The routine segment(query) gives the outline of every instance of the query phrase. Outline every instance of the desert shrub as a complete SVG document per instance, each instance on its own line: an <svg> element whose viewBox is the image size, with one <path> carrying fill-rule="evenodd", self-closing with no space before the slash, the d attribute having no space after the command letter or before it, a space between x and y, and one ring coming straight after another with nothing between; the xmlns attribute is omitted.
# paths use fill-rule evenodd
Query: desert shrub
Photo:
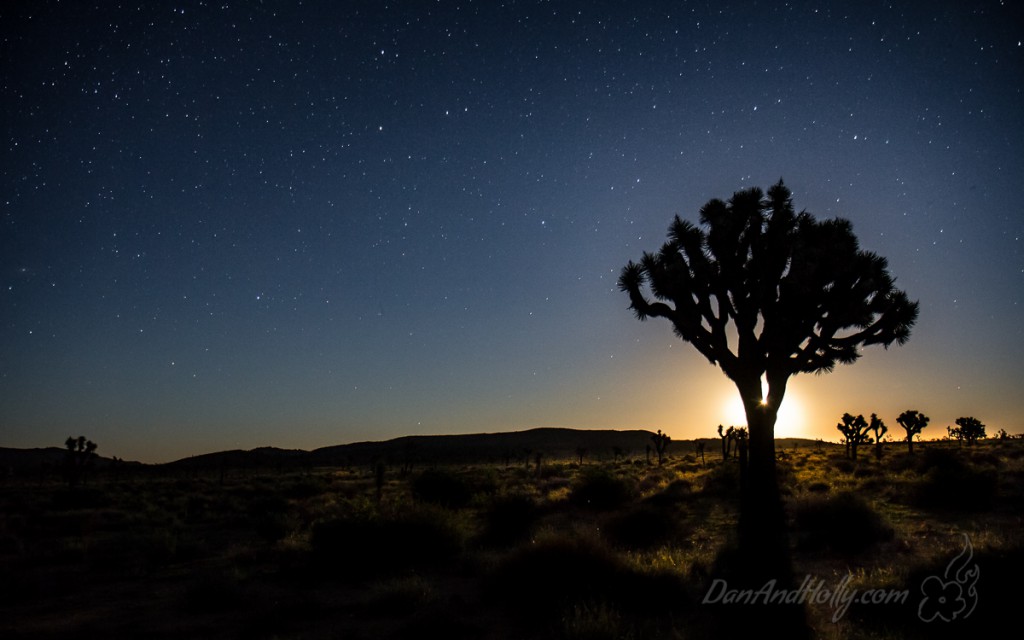
<svg viewBox="0 0 1024 640"><path fill-rule="evenodd" d="M584 603L574 605L566 611L561 620L561 637L565 640L628 640L637 637L637 633L619 611L606 603Z"/></svg>
<svg viewBox="0 0 1024 640"><path fill-rule="evenodd" d="M972 466L954 451L934 449L926 452L919 464L919 472L923 473L924 478L914 486L911 492L911 503L919 507L946 509L979 510L991 507L996 497L998 482L996 471L991 468L978 469Z"/></svg>
<svg viewBox="0 0 1024 640"><path fill-rule="evenodd" d="M489 467L480 470L474 479L472 488L473 492L477 494L491 496L496 494L502 485L502 480L501 475L496 468Z"/></svg>
<svg viewBox="0 0 1024 640"><path fill-rule="evenodd" d="M705 475L701 493L713 497L730 497L738 495L739 487L739 472L737 466L730 464L721 464Z"/></svg>
<svg viewBox="0 0 1024 640"><path fill-rule="evenodd" d="M411 575L377 582L369 587L363 606L364 611L371 614L384 615L392 618L396 616L408 615L437 599L437 593L433 586L421 576Z"/></svg>
<svg viewBox="0 0 1024 640"><path fill-rule="evenodd" d="M878 470L870 466L864 465L858 465L854 471L853 474L855 478L863 478L874 477L879 474Z"/></svg>
<svg viewBox="0 0 1024 640"><path fill-rule="evenodd" d="M217 613L240 607L245 601L243 589L236 578L220 572L213 572L199 576L187 586L183 595L181 605L183 609L189 613L200 614Z"/></svg>
<svg viewBox="0 0 1024 640"><path fill-rule="evenodd" d="M917 456L904 453L886 456L883 463L891 473L901 473L914 468L918 463Z"/></svg>
<svg viewBox="0 0 1024 640"><path fill-rule="evenodd" d="M608 520L604 528L605 535L612 543L618 546L634 549L642 549L651 548L665 543L671 540L677 532L677 523L668 508L660 508L649 505L644 505L614 516Z"/></svg>
<svg viewBox="0 0 1024 640"><path fill-rule="evenodd" d="M972 464L989 466L995 468L1002 468L1004 465L1003 460L996 454L986 451L977 451L971 452L970 459Z"/></svg>
<svg viewBox="0 0 1024 640"><path fill-rule="evenodd" d="M831 487L827 482L817 481L819 482L814 482L807 486L807 490L813 493L826 493L830 491Z"/></svg>
<svg viewBox="0 0 1024 640"><path fill-rule="evenodd" d="M283 489L284 496L290 499L307 499L319 495L325 491L324 483L321 480L312 478L302 478Z"/></svg>
<svg viewBox="0 0 1024 640"><path fill-rule="evenodd" d="M481 516L483 524L481 539L485 544L502 545L513 544L527 538L540 516L540 511L532 497L524 494L510 494L494 497Z"/></svg>
<svg viewBox="0 0 1024 640"><path fill-rule="evenodd" d="M560 537L540 541L508 554L485 579L485 595L519 612L529 612L535 616L551 618L573 605L582 602L605 602L625 612L667 612L680 605L685 599L680 593L681 586L676 577L665 574L640 574L633 571L610 549L594 541Z"/></svg>
<svg viewBox="0 0 1024 640"><path fill-rule="evenodd" d="M434 508L420 507L405 510L399 513L360 515L321 522L313 526L310 539L313 562L325 570L340 578L360 579L369 575L437 564L453 557L461 550L464 540L461 529L450 513Z"/></svg>
<svg viewBox="0 0 1024 640"><path fill-rule="evenodd" d="M668 484L662 491L651 496L646 501L652 505L667 506L686 501L693 497L693 485L689 480L683 479L677 479Z"/></svg>
<svg viewBox="0 0 1024 640"><path fill-rule="evenodd" d="M411 489L414 497L423 502L453 508L460 508L468 504L473 494L470 486L461 476L450 471L437 469L428 469L416 476L411 483Z"/></svg>
<svg viewBox="0 0 1024 640"><path fill-rule="evenodd" d="M274 494L269 494L254 499L247 505L248 519L249 523L260 537L269 542L275 542L285 537L289 531L288 502L281 496Z"/></svg>
<svg viewBox="0 0 1024 640"><path fill-rule="evenodd" d="M635 483L613 473L602 467L592 467L580 474L573 486L570 496L570 500L577 505L600 510L615 508L625 503L633 498L636 492Z"/></svg>
<svg viewBox="0 0 1024 640"><path fill-rule="evenodd" d="M852 473L856 467L856 464L851 460L843 458L837 458L832 461L832 467L838 471L845 473Z"/></svg>
<svg viewBox="0 0 1024 640"><path fill-rule="evenodd" d="M90 509L108 506L110 502L106 493L100 488L79 486L73 489L63 488L54 492L52 498L53 508L61 510Z"/></svg>
<svg viewBox="0 0 1024 640"><path fill-rule="evenodd" d="M893 539L894 531L877 512L863 499L854 493L843 492L831 497L815 497L804 502L795 509L794 517L800 546L806 549L817 549L828 548L841 553L854 554L862 552L878 543Z"/></svg>

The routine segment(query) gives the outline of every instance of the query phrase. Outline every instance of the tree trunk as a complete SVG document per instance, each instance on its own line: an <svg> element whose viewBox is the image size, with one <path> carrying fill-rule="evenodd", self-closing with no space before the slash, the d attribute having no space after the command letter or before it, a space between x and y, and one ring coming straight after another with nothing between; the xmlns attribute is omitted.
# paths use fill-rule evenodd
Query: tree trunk
<svg viewBox="0 0 1024 640"><path fill-rule="evenodd" d="M737 382L745 406L749 434L746 469L741 489L738 541L734 556L719 557L724 567L731 567L726 576L730 588L759 590L772 581L778 589L792 589L796 587L789 550L786 522L779 490L775 461L774 427L785 386L784 382L770 390L768 401L762 402L760 379L755 378L743 384ZM722 629L723 637L751 637L769 627L782 637L798 639L810 638L803 605L799 603L787 604L780 603L766 608L755 617L728 613Z"/></svg>
<svg viewBox="0 0 1024 640"><path fill-rule="evenodd" d="M775 578L781 581L788 579L791 565L789 560L785 518L783 512L776 471L774 431L778 408L785 391L784 381L770 389L768 401L762 398L760 377L752 377L743 383L737 382L743 400L748 422L749 438L749 459L741 494L739 537L741 552L747 559L750 571L767 579Z"/></svg>

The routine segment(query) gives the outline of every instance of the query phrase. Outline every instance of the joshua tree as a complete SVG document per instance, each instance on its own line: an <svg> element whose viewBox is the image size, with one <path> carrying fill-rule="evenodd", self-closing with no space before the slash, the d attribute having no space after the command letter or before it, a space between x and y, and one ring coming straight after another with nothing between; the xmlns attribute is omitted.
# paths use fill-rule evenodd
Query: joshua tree
<svg viewBox="0 0 1024 640"><path fill-rule="evenodd" d="M878 418L877 414L872 413L870 419L869 425L868 429L874 433L875 453L876 459L881 460L882 456L882 437L888 432L887 427L882 420Z"/></svg>
<svg viewBox="0 0 1024 640"><path fill-rule="evenodd" d="M780 181L765 193L756 187L735 193L728 202L712 199L700 209L701 228L676 216L669 228L668 241L655 253L645 253L638 264L630 261L622 270L618 283L639 320L655 317L668 319L677 334L734 382L744 405L750 436L750 480L743 494L741 537L747 532L755 545L767 534L773 536L772 545L779 546L784 525L775 466L774 427L790 376L797 374L831 372L837 364L851 364L861 356L861 346L905 344L918 315L918 305L896 288L885 258L860 249L850 223L841 219L819 221L806 212L795 213L790 192ZM762 378L767 383L767 396L762 392Z"/></svg>
<svg viewBox="0 0 1024 640"><path fill-rule="evenodd" d="M897 417L897 423L905 429L908 446L908 453L913 454L913 440L914 436L920 433L929 423L929 417L915 410L906 410Z"/></svg>
<svg viewBox="0 0 1024 640"><path fill-rule="evenodd" d="M73 489L78 483L84 479L87 470L91 467L96 456L95 451L98 445L82 436L76 438L70 437L64 442L67 451L65 455L64 470L65 479Z"/></svg>
<svg viewBox="0 0 1024 640"><path fill-rule="evenodd" d="M706 442L702 440L697 440L695 444L695 451L700 457L702 466L705 465L705 452ZM1002 433L1005 435L1005 432Z"/></svg>
<svg viewBox="0 0 1024 640"><path fill-rule="evenodd" d="M729 456L729 448L733 437L733 433L735 428L731 426L727 429L723 430L723 425L719 424L717 430L721 439L722 457L723 461L727 460Z"/></svg>
<svg viewBox="0 0 1024 640"><path fill-rule="evenodd" d="M861 414L855 417L846 412L842 417L842 422L838 423L836 428L844 435L847 457L856 460L857 456L857 447L870 439L867 433L870 426Z"/></svg>
<svg viewBox="0 0 1024 640"><path fill-rule="evenodd" d="M378 462L375 467L375 477L376 495L377 503L380 504L382 500L383 490L386 480L386 469L383 462Z"/></svg>
<svg viewBox="0 0 1024 640"><path fill-rule="evenodd" d="M576 447L575 452L578 458L579 465L582 466L583 462L583 459L587 452L587 449L581 445Z"/></svg>
<svg viewBox="0 0 1024 640"><path fill-rule="evenodd" d="M652 435L652 440L654 444L654 449L657 455L659 466L663 465L668 444L671 440L670 436L661 432L659 429L656 434Z"/></svg>
<svg viewBox="0 0 1024 640"><path fill-rule="evenodd" d="M973 417L960 417L954 422L959 426L955 431L959 431L960 436L971 446L975 444L977 440L986 438L985 425Z"/></svg>
<svg viewBox="0 0 1024 640"><path fill-rule="evenodd" d="M732 430L731 439L736 440L736 451L738 458L740 470L740 480L741 488L743 488L748 480L748 442L749 434L746 428L740 427Z"/></svg>

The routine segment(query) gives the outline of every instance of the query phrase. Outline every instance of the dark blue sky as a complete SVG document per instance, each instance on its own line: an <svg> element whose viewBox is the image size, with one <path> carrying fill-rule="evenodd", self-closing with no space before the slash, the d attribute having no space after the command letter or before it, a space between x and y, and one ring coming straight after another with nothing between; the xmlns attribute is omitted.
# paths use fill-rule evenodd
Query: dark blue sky
<svg viewBox="0 0 1024 640"><path fill-rule="evenodd" d="M829 376L795 378L779 434L834 438L839 414L877 412L894 428L897 413L912 407L932 416L932 437L961 415L974 415L994 429L1024 427L1019 381L1024 378L1024 215L1020 203L1024 101L1024 13L1017 2L632 2L198 2L124 4L41 1L0 8L3 132L0 231L0 446L54 446L81 432L106 454L155 462L217 449L270 445L305 448L409 434L507 430L543 426L660 428L679 438L709 435L730 419L731 384L664 324L636 322L614 282L626 261L659 247L674 213L694 220L704 201L785 178L799 210L851 219L864 247L886 256L901 288L921 303L921 317L906 347L866 350L864 359Z"/></svg>

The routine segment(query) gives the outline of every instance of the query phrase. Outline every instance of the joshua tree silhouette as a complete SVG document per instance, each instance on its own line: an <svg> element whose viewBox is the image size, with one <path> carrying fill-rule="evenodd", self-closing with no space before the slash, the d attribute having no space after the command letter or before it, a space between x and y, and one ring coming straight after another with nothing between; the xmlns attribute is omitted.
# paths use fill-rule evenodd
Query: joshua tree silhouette
<svg viewBox="0 0 1024 640"><path fill-rule="evenodd" d="M749 480L742 495L741 539L745 531L756 540L765 536L759 530L779 533L784 527L775 466L774 428L789 378L795 374L831 372L837 363L850 364L859 359L861 346L905 344L918 315L918 305L896 288L885 258L861 249L848 221L841 219L819 221L806 212L795 213L789 190L780 181L765 193L757 187L737 192L726 202L714 198L700 209L700 227L676 216L669 228L667 242L655 253L644 253L638 264L630 261L621 272L618 282L638 320L656 317L670 320L676 334L734 381L744 405L749 431ZM762 392L762 377L767 382L767 396Z"/></svg>
<svg viewBox="0 0 1024 640"><path fill-rule="evenodd" d="M906 410L897 417L897 423L906 430L906 440L908 444L908 453L913 455L913 440L914 436L920 433L928 424L930 420L929 417L915 410Z"/></svg>
<svg viewBox="0 0 1024 640"><path fill-rule="evenodd" d="M952 431L959 432L959 437L966 441L969 446L974 445L978 439L982 439L986 438L985 425L973 417L960 417L954 422L959 426Z"/></svg>
<svg viewBox="0 0 1024 640"><path fill-rule="evenodd" d="M868 427L874 434L873 438L875 445L875 453L876 459L881 460L883 448L882 447L882 438L888 431L887 427L883 421L874 413L872 413Z"/></svg>
<svg viewBox="0 0 1024 640"><path fill-rule="evenodd" d="M654 444L654 448L657 454L659 466L663 465L667 448L670 441L671 441L671 437L658 430L651 438Z"/></svg>
<svg viewBox="0 0 1024 640"><path fill-rule="evenodd" d="M84 480L86 472L92 465L97 445L83 436L76 438L70 437L64 442L67 451L65 455L64 470L65 478L70 487L74 488L79 482Z"/></svg>
<svg viewBox="0 0 1024 640"><path fill-rule="evenodd" d="M867 434L869 425L862 415L854 416L848 413L844 413L842 417L842 422L838 423L836 427L844 436L846 456L855 460L857 457L857 447L861 444L870 440Z"/></svg>
<svg viewBox="0 0 1024 640"><path fill-rule="evenodd" d="M727 460L729 456L729 448L732 440L735 427L731 426L726 429L720 424L717 429L719 435L721 439L722 456L723 462Z"/></svg>

